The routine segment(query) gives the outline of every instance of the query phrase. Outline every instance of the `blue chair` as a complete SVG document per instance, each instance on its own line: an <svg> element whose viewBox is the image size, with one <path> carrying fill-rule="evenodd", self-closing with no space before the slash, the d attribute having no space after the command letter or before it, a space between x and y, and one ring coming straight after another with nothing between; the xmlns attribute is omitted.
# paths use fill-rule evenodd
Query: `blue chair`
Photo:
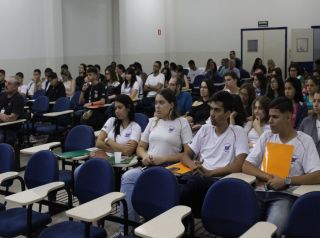
<svg viewBox="0 0 320 238"><path fill-rule="evenodd" d="M70 105L71 109L74 109L72 110L77 111L83 108L80 104L79 106L79 102L81 91L79 91L75 92L75 93L70 100Z"/></svg>
<svg viewBox="0 0 320 238"><path fill-rule="evenodd" d="M37 99L38 97L45 96L46 91L42 89L38 90L33 94L32 100L33 99Z"/></svg>
<svg viewBox="0 0 320 238"><path fill-rule="evenodd" d="M160 167L153 167L145 170L141 175L137 181L134 188L132 196L132 204L136 212L147 220L149 220L157 216L178 204L179 201L178 186L176 178L170 171L164 168Z"/></svg>
<svg viewBox="0 0 320 238"><path fill-rule="evenodd" d="M259 217L259 208L255 193L252 187L247 183L241 180L229 178L231 179L223 179L218 181L211 186L206 195L202 208L202 220L204 228L209 232L215 235L225 237L239 237L258 221Z"/></svg>
<svg viewBox="0 0 320 238"><path fill-rule="evenodd" d="M0 145L0 155L1 153L0 160L0 173L3 173L13 171L14 167L15 152L12 146L8 144L2 143ZM5 181L0 184L1 186L6 187L6 193L7 195L10 186L12 185L13 181ZM5 204L0 203L0 211L5 210Z"/></svg>
<svg viewBox="0 0 320 238"><path fill-rule="evenodd" d="M35 132L38 134L45 134L47 135L64 131L67 125L71 124L71 117L69 113L68 115L64 115L58 116L53 118L53 123L51 124L47 124L39 125L35 127ZM70 101L67 97L62 97L58 99L57 100L52 108L52 112L60 112L65 111L70 109Z"/></svg>
<svg viewBox="0 0 320 238"><path fill-rule="evenodd" d="M146 127L149 122L149 120L147 116L145 114L141 113L135 113L135 116L134 121L138 124L140 125L142 133L144 131Z"/></svg>
<svg viewBox="0 0 320 238"><path fill-rule="evenodd" d="M32 116L30 115L29 117L30 119L28 123L25 123L25 128L29 133L31 132L32 134L35 130L35 127L39 125L39 123L42 119L42 115L47 112L48 112L49 108L49 101L48 97L44 96L40 96L36 98L31 107L30 114L32 114Z"/></svg>
<svg viewBox="0 0 320 238"><path fill-rule="evenodd" d="M78 125L71 129L68 133L64 142L63 149L62 147L63 152L66 152L80 150L84 150L95 146L95 138L93 128L86 125ZM71 161L62 160L62 169L59 173L59 180L65 182L65 184L72 187L73 183L73 173L76 165L77 165L75 161L71 160ZM72 170L67 170L65 169L65 165L70 165L72 166Z"/></svg>
<svg viewBox="0 0 320 238"><path fill-rule="evenodd" d="M51 218L49 214L45 214L33 211L32 208L32 204L25 208L13 208L0 213L0 237L14 237L23 234L27 233L27 237L31 237L32 231L33 230L43 227L51 222ZM24 178L25 184L29 189L46 184L52 182L58 181L58 162L56 156L50 151L41 151L34 154L30 159L26 167Z"/></svg>
<svg viewBox="0 0 320 238"><path fill-rule="evenodd" d="M104 195L113 191L114 187L114 175L112 166L105 160L102 160L98 158L87 160L81 167L80 166L75 182L75 194L78 198L80 204L82 204ZM42 231L39 238L65 238L80 237L84 237L85 228L85 224L80 222L72 221L66 221L61 223L56 224ZM89 238L95 238L106 237L106 231L102 228L90 226Z"/></svg>
<svg viewBox="0 0 320 238"><path fill-rule="evenodd" d="M320 192L311 192L305 194L297 199L293 205L290 212L286 231L285 236L287 238L296 238L300 237L313 238L318 238L320 233L320 227L319 223L320 217Z"/></svg>

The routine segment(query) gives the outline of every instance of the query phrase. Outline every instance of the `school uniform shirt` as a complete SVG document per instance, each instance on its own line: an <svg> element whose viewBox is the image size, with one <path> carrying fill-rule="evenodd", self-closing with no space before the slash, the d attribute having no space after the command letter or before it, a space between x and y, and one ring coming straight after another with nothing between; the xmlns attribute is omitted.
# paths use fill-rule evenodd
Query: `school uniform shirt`
<svg viewBox="0 0 320 238"><path fill-rule="evenodd" d="M145 85L156 86L157 86L159 82L160 84L164 85L165 80L165 76L161 73L160 73L156 76L155 76L152 74L149 75L145 83ZM147 97L155 97L157 93L156 91L149 91L147 95Z"/></svg>
<svg viewBox="0 0 320 238"><path fill-rule="evenodd" d="M312 138L308 135L300 131L297 131L297 136L292 139L284 144L293 145L294 147L290 170L289 177L302 175L314 172L320 170L320 161L318 153ZM252 151L248 156L246 160L251 163L256 167L260 168L262 163L263 157L265 151L266 143L269 142L283 144L280 139L278 134L273 134L270 130L262 134Z"/></svg>
<svg viewBox="0 0 320 238"><path fill-rule="evenodd" d="M95 85L90 85L87 89L84 94L84 98L87 103L95 102L101 100L103 98L105 98L105 88L103 84L99 82Z"/></svg>
<svg viewBox="0 0 320 238"><path fill-rule="evenodd" d="M130 96L133 89L137 90L137 93L134 99L133 97L132 100L134 100L138 99L139 93L139 85L137 81L136 82L135 81L133 85L132 88L128 82L127 86L125 86L125 82L122 83L121 88L121 94L124 94Z"/></svg>
<svg viewBox="0 0 320 238"><path fill-rule="evenodd" d="M249 151L250 153L257 142L260 136L253 126L252 125L252 121L250 121L246 123L245 128L244 128L247 134L248 138L248 144L252 144L254 146L251 148L249 148ZM265 124L262 129L263 129L263 132L272 130L271 129L269 124Z"/></svg>
<svg viewBox="0 0 320 238"><path fill-rule="evenodd" d="M165 120L154 117L150 119L148 124L143 134L142 133L141 141L149 144L148 150L148 154L156 156L166 156L175 155L181 152L183 144L187 144L191 142L192 138L192 132L189 124L186 118L180 117L174 120Z"/></svg>
<svg viewBox="0 0 320 238"><path fill-rule="evenodd" d="M204 124L200 129L194 137L189 145L190 149L194 152L195 155L200 157L200 160L203 160L203 167L209 170L213 170L219 168L224 167L234 160L237 155L244 154L248 154L248 140L245 132L243 128L239 126L233 125L229 125L227 129L220 135L218 136L215 131L215 127L208 124Z"/></svg>
<svg viewBox="0 0 320 238"><path fill-rule="evenodd" d="M115 140L114 135L114 125L115 117L110 117L112 118L109 118L101 130L107 133L108 138L109 138L120 144L125 144L129 142L127 141L133 140L137 142L141 141L140 140L141 132L141 128L137 123L133 121L129 123L129 125L125 128L123 128L122 124L120 127L120 134L118 135L117 136Z"/></svg>
<svg viewBox="0 0 320 238"><path fill-rule="evenodd" d="M195 70L190 69L187 76L190 78L190 83L193 84L196 76L204 74L202 73L204 72L200 69L198 68Z"/></svg>

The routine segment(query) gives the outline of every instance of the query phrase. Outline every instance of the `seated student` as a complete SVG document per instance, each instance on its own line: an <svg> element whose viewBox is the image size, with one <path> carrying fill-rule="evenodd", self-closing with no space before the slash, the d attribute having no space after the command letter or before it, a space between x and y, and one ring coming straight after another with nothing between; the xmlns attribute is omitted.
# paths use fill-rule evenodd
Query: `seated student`
<svg viewBox="0 0 320 238"><path fill-rule="evenodd" d="M255 99L256 95L255 94L255 90L252 84L250 83L245 83L243 84L242 84L239 91L239 95L241 99L242 103L243 106L246 112L246 117L247 115L248 120L252 118L252 104Z"/></svg>
<svg viewBox="0 0 320 238"><path fill-rule="evenodd" d="M137 81L134 69L130 68L127 68L125 75L125 79L121 86L121 94L124 94L130 96L130 98L134 101L138 99L139 93L139 85Z"/></svg>
<svg viewBox="0 0 320 238"><path fill-rule="evenodd" d="M78 70L79 74L75 80L76 87L75 91L81 91L82 88L84 83L85 83L86 71L87 67L86 64L82 63L79 66Z"/></svg>
<svg viewBox="0 0 320 238"><path fill-rule="evenodd" d="M261 135L266 131L270 131L270 127L268 122L269 120L269 106L270 100L268 97L262 96L257 98L256 98L254 102L253 103L253 114L252 121L247 122L244 128L248 136L249 152L251 152L258 140Z"/></svg>
<svg viewBox="0 0 320 238"><path fill-rule="evenodd" d="M193 170L198 175L186 175L181 178L186 183L181 185L181 204L190 206L195 215L199 215L201 210L202 204L206 193L209 188L218 178L234 172L240 172L245 158L248 153L248 146L246 133L243 128L229 124L229 118L233 108L233 96L229 93L225 91L220 91L215 94L209 99L208 103L211 109L210 114L211 125L207 124L202 126L195 136L190 144L186 146L182 157L181 162ZM192 160L199 157L201 161Z"/></svg>
<svg viewBox="0 0 320 238"><path fill-rule="evenodd" d="M26 88L26 95L27 97L32 98L33 94L37 91L42 89L42 86L41 73L40 69L35 69L33 72L33 77L31 81L27 84Z"/></svg>
<svg viewBox="0 0 320 238"><path fill-rule="evenodd" d="M261 70L258 68L254 74L253 77L254 78L253 85L255 89L256 95L257 97L265 95L267 88L267 79L265 75L266 74L263 74Z"/></svg>
<svg viewBox="0 0 320 238"><path fill-rule="evenodd" d="M188 79L186 75L185 74L184 69L182 65L177 65L176 69L177 67L176 75L172 75L172 76L176 76L178 79L182 80L183 84L182 90L186 90L190 88L189 80ZM168 82L170 80L169 78ZM171 76L171 71L170 74Z"/></svg>
<svg viewBox="0 0 320 238"><path fill-rule="evenodd" d="M18 92L22 95L25 96L26 94L26 85L23 84L24 78L24 76L22 72L17 72L15 76L16 79L18 80L19 84Z"/></svg>
<svg viewBox="0 0 320 238"><path fill-rule="evenodd" d="M208 103L209 98L213 95L214 90L214 86L210 83L209 79L206 79L201 82L200 89L200 99L196 101L192 104L192 111L188 113L187 112L187 117L186 117L190 124L193 132L194 132L200 129L200 128L210 116L210 107Z"/></svg>
<svg viewBox="0 0 320 238"><path fill-rule="evenodd" d="M6 74L5 70L1 69L0 70L0 92L2 92L5 88L5 78Z"/></svg>
<svg viewBox="0 0 320 238"><path fill-rule="evenodd" d="M304 101L306 104L308 108L308 114L312 114L313 110L313 100L314 94L318 91L319 87L319 79L316 77L308 77L305 84L306 84L306 87L307 95L304 96Z"/></svg>
<svg viewBox="0 0 320 238"><path fill-rule="evenodd" d="M113 153L111 152L117 151L122 152L123 155L132 155L136 150L139 140L140 140L141 130L140 126L134 121L134 106L132 101L128 95L118 95L115 99L115 113L116 117L110 117L102 128L96 142L96 146L106 152Z"/></svg>
<svg viewBox="0 0 320 238"><path fill-rule="evenodd" d="M232 94L233 98L233 110L230 116L230 124L239 126L244 127L247 121L247 115L242 103L240 96L235 94Z"/></svg>
<svg viewBox="0 0 320 238"><path fill-rule="evenodd" d="M313 113L307 117L303 119L302 123L300 125L298 130L303 132L311 136L316 146L319 156L320 154L320 90L319 90L314 94L313 99Z"/></svg>
<svg viewBox="0 0 320 238"><path fill-rule="evenodd" d="M301 85L300 81L296 78L288 78L285 82L285 96L292 102L293 106L292 124L294 128L298 128L304 117L306 117L308 113L308 110L306 104L304 103Z"/></svg>
<svg viewBox="0 0 320 238"><path fill-rule="evenodd" d="M224 90L225 90L231 93L232 94L239 94L239 87L237 85L237 81L238 79L236 73L232 71L228 72L223 76L225 82L225 86Z"/></svg>
<svg viewBox="0 0 320 238"><path fill-rule="evenodd" d="M5 89L6 90L0 93L0 111L1 109L0 118L0 122L9 122L14 121L18 119L23 116L24 110L24 99L22 95L18 93L19 81L15 77L11 77L6 81ZM19 129L21 125L14 125L10 126L0 127L0 143L4 142L13 145L16 139L17 134Z"/></svg>
<svg viewBox="0 0 320 238"><path fill-rule="evenodd" d="M188 61L189 71L187 77L191 85L192 84L193 84L196 77L196 76L201 75L204 73L202 70L197 67L194 60L190 60Z"/></svg>
<svg viewBox="0 0 320 238"><path fill-rule="evenodd" d="M49 74L53 72L54 71L50 68L46 68L44 71L44 76L45 76L43 80L42 81L42 90L43 88L46 92L47 91L50 85L49 79L48 78Z"/></svg>
<svg viewBox="0 0 320 238"><path fill-rule="evenodd" d="M179 115L183 116L187 113L192 111L192 97L190 93L188 92L182 92L181 90L183 86L183 82L182 80L177 78L178 77L171 77L171 78L169 81L168 88L174 92L176 96L177 100L178 109Z"/></svg>
<svg viewBox="0 0 320 238"><path fill-rule="evenodd" d="M106 96L106 101L109 103L113 102L115 100L116 96L120 94L121 90L121 85L117 78L115 70L111 67L107 67L105 70L106 86L105 84Z"/></svg>
<svg viewBox="0 0 320 238"><path fill-rule="evenodd" d="M62 81L64 85L67 97L71 98L74 95L76 87L76 83L74 79L72 78L71 73L67 70L62 70L61 73Z"/></svg>
<svg viewBox="0 0 320 238"><path fill-rule="evenodd" d="M60 81L58 81L58 78L56 73L55 72L51 72L48 76L48 79L50 83L50 85L47 91L46 92L46 96L48 97L49 101L55 101L59 98L62 97L66 97L66 92L64 84Z"/></svg>
<svg viewBox="0 0 320 238"><path fill-rule="evenodd" d="M160 166L179 161L181 151L186 149L188 143L191 142L192 134L188 121L184 118L178 116L177 109L177 104L175 95L170 89L163 89L157 95L155 99L155 117L151 118L142 135L136 151L138 156L142 159L143 166ZM142 167L138 167L125 172L122 177L120 191L126 194L126 200L128 205L129 220L138 220L138 217L132 206L131 198L135 183L143 171Z"/></svg>
<svg viewBox="0 0 320 238"><path fill-rule="evenodd" d="M266 96L271 100L272 100L278 97L284 96L284 83L281 75L278 75L276 72L276 70L273 70L270 76L271 76L270 82L267 89Z"/></svg>
<svg viewBox="0 0 320 238"><path fill-rule="evenodd" d="M105 89L102 83L98 81L98 73L96 68L91 66L87 70L87 78L88 82L85 83L82 88L79 100L79 104L87 107L97 105L101 105L105 104ZM103 107L98 109L88 110L82 117L82 122L93 127L95 129L100 129L103 125L105 121L105 116L104 112L105 110Z"/></svg>
<svg viewBox="0 0 320 238"><path fill-rule="evenodd" d="M260 137L256 145L246 159L243 165L242 169L244 173L256 176L257 180L257 195L261 208L261 218L276 225L277 227L277 236L280 238L284 231L290 209L295 199L290 193L295 186L299 185L320 184L320 160L314 142L310 136L302 132L296 132L291 123L292 119L293 107L292 101L285 97L280 97L273 100L269 106L269 120L271 131L264 132ZM261 170L261 166L267 142L292 145L294 148L289 176L284 179L272 174L269 174Z"/></svg>

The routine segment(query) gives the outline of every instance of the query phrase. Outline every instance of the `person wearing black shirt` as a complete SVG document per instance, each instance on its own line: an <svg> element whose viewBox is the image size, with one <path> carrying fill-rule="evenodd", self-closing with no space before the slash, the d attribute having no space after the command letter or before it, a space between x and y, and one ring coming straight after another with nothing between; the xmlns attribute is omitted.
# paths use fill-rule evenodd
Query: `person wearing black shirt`
<svg viewBox="0 0 320 238"><path fill-rule="evenodd" d="M56 73L55 72L51 72L48 76L48 79L50 83L50 85L47 91L46 92L46 96L48 97L49 101L55 101L59 98L62 97L66 97L66 92L64 84L60 81L58 81L58 78Z"/></svg>
<svg viewBox="0 0 320 238"><path fill-rule="evenodd" d="M83 85L80 96L79 104L84 106L86 108L97 105L105 105L105 88L102 83L98 81L98 73L96 67L90 67L87 71L87 76L88 82ZM92 109L88 110L91 111L87 114L91 115L87 117L82 117L82 123L92 126L95 130L95 128L100 128L104 125L106 118L104 112L105 108L103 106L102 108Z"/></svg>
<svg viewBox="0 0 320 238"><path fill-rule="evenodd" d="M17 120L23 116L24 110L25 101L22 95L19 94L18 89L19 85L19 81L14 77L10 77L6 82L5 91L0 93L0 110L1 108L0 117L0 122L9 122ZM17 124L8 126L0 127L0 143L4 142L13 145L16 139L17 134L19 129L21 125Z"/></svg>
<svg viewBox="0 0 320 238"><path fill-rule="evenodd" d="M0 69L0 92L2 92L5 88L5 73L6 75L5 70L1 69Z"/></svg>
<svg viewBox="0 0 320 238"><path fill-rule="evenodd" d="M81 91L82 88L85 82L86 72L86 68L87 68L86 64L82 63L79 66L79 75L76 79L76 87L75 91Z"/></svg>

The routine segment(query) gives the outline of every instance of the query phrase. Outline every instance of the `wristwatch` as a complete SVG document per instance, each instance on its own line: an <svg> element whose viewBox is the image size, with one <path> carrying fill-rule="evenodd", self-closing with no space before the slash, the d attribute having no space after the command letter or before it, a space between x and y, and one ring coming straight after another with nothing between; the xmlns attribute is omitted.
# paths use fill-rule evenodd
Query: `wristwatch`
<svg viewBox="0 0 320 238"><path fill-rule="evenodd" d="M284 184L288 186L290 186L292 183L292 179L290 177L286 177L284 181Z"/></svg>
<svg viewBox="0 0 320 238"><path fill-rule="evenodd" d="M107 144L107 143L110 138L108 137L104 140L105 144Z"/></svg>

